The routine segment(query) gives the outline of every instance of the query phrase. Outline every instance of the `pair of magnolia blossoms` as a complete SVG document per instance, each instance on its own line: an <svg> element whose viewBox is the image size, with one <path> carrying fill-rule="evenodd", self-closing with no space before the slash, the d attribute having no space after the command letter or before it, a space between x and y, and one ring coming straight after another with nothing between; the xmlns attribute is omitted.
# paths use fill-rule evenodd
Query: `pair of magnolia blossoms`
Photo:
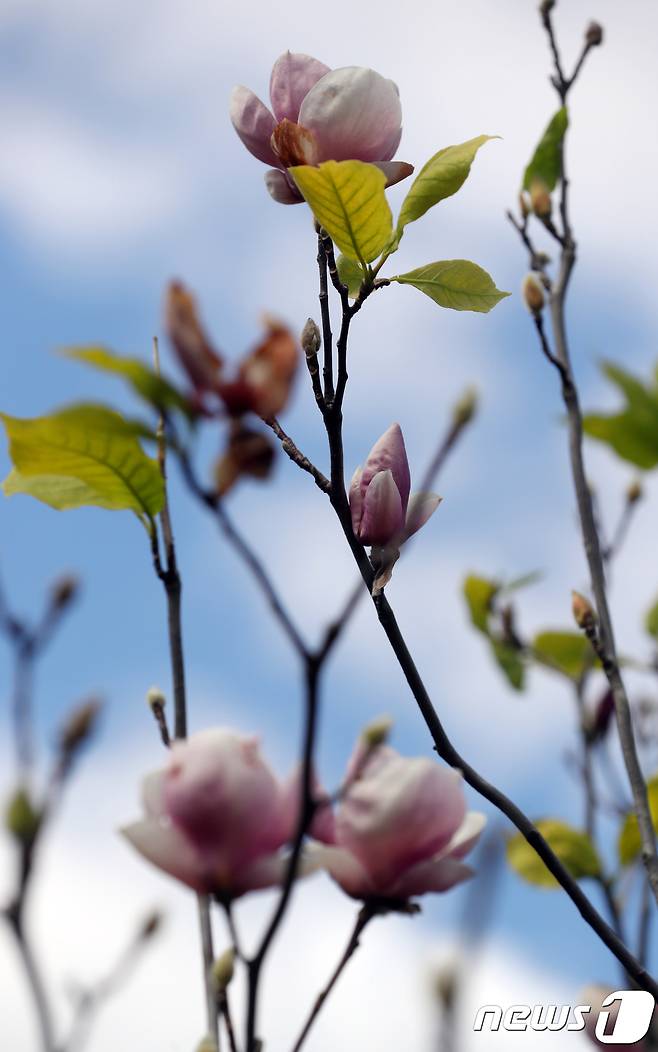
<svg viewBox="0 0 658 1052"><path fill-rule="evenodd" d="M302 802L302 787L299 769L286 782L279 782L261 756L257 739L242 737L227 729L210 729L173 744L166 768L146 777L142 788L145 817L121 830L134 847L153 864L195 890L228 901L252 891L282 883L287 866L286 848L296 836ZM364 735L349 761L337 809L316 784L313 790L316 807L301 867L302 875L323 867L351 898L394 905L425 893L447 891L472 874L462 860L475 844L486 821L481 813L467 812L460 773L426 758L404 758L383 742L373 745Z"/></svg>

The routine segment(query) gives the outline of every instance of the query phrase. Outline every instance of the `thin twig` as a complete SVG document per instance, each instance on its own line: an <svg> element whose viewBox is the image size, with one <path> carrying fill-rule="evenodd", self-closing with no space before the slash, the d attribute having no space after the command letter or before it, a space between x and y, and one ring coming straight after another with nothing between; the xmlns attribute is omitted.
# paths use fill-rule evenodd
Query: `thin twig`
<svg viewBox="0 0 658 1052"><path fill-rule="evenodd" d="M295 443L283 429L276 418L269 418L264 421L272 430L281 443L281 447L286 455L300 468L312 476L319 489L328 494L330 490L330 482L323 474L299 449Z"/></svg>

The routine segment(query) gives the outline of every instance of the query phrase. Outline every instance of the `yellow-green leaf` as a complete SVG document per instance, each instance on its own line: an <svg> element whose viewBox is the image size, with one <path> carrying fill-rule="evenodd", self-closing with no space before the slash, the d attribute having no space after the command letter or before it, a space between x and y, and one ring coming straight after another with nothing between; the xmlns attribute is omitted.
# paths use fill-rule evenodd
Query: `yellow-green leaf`
<svg viewBox="0 0 658 1052"><path fill-rule="evenodd" d="M103 406L83 404L70 407L41 418L21 419L0 413L9 441L9 452L14 468L3 484L5 494L26 493L59 510L91 505L114 510L127 509L150 519L161 511L164 500L164 484L157 462L145 454L136 436L145 429Z"/></svg>
<svg viewBox="0 0 658 1052"><path fill-rule="evenodd" d="M289 170L301 193L311 208L317 221L327 232L342 253L349 258L359 262L364 266L376 258L389 242L392 231L392 216L384 191L386 179L382 171L373 165L354 160L342 161L328 161L318 166L298 166Z"/></svg>
<svg viewBox="0 0 658 1052"><path fill-rule="evenodd" d="M398 243L406 225L418 219L437 203L455 194L462 186L469 174L471 166L477 152L482 145L497 136L482 135L457 145L450 146L439 151L425 164L416 177L402 205L396 228L396 234Z"/></svg>
<svg viewBox="0 0 658 1052"><path fill-rule="evenodd" d="M118 355L101 346L66 348L62 353L68 357L86 364L105 372L109 372L120 376L127 380L138 395L151 405L160 410L177 409L189 416L191 414L189 402L173 385L158 374L147 363L136 357L127 357Z"/></svg>
<svg viewBox="0 0 658 1052"><path fill-rule="evenodd" d="M584 634L570 630L562 631L547 630L537 634L532 642L533 657L539 662L545 664L571 678L578 679L582 674L588 661L593 661L591 646Z"/></svg>
<svg viewBox="0 0 658 1052"><path fill-rule="evenodd" d="M658 639L658 599L645 615L645 626L647 633L656 639Z"/></svg>
<svg viewBox="0 0 658 1052"><path fill-rule="evenodd" d="M555 188L559 177L560 169L561 144L568 126L568 117L566 108L562 107L553 117L549 123L524 173L523 188L529 190L533 181L538 180L544 184L549 192Z"/></svg>
<svg viewBox="0 0 658 1052"><path fill-rule="evenodd" d="M618 366L608 362L603 364L603 372L624 394L627 403L617 414L589 414L584 417L583 424L585 432L590 436L607 444L623 459L643 469L650 469L658 466L658 383L654 381L646 384Z"/></svg>
<svg viewBox="0 0 658 1052"><path fill-rule="evenodd" d="M355 299L359 292L362 284L366 276L366 272L360 264L344 255L340 255L337 261L337 269L340 280L348 289L348 293L351 299Z"/></svg>
<svg viewBox="0 0 658 1052"><path fill-rule="evenodd" d="M481 632L488 634L488 620L493 601L500 588L499 582L481 577L470 573L463 582L463 590L472 623Z"/></svg>
<svg viewBox="0 0 658 1052"><path fill-rule="evenodd" d="M574 879L581 879L585 877L598 877L601 872L601 864L595 848L589 836L584 832L576 829L564 822L554 819L545 819L537 822L536 826L553 851ZM538 855L520 833L510 838L507 845L507 859L511 868L528 883L547 888L556 888L560 886Z"/></svg>
<svg viewBox="0 0 658 1052"><path fill-rule="evenodd" d="M431 263L404 274L394 276L389 280L412 285L427 295L440 306L461 311L468 310L483 313L489 312L498 302L511 294L497 289L490 275L482 268L468 260L448 260Z"/></svg>
<svg viewBox="0 0 658 1052"><path fill-rule="evenodd" d="M641 853L641 840L636 814L632 812L626 816L621 827L618 838L618 852L620 863L625 866L632 864ZM658 833L658 774L647 783L647 789L650 811L654 828Z"/></svg>

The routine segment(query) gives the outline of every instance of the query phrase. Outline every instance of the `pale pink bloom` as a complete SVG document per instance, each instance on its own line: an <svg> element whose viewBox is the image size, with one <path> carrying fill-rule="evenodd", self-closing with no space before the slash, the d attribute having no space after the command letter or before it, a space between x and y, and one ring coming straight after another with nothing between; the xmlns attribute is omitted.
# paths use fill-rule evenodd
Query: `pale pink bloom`
<svg viewBox="0 0 658 1052"><path fill-rule="evenodd" d="M364 758L362 742L347 768L355 780L349 781L336 815L333 843L317 848L317 858L346 893L357 899L401 902L431 891L446 891L468 878L472 872L461 860L475 844L485 823L484 815L466 811L461 773L425 758L404 758L387 745L376 747Z"/></svg>
<svg viewBox="0 0 658 1052"><path fill-rule="evenodd" d="M273 198L284 205L298 203L303 199L286 169L303 164L316 165L327 160L359 160L376 164L386 175L389 186L412 174L413 167L405 162L391 161L401 139L401 109L398 90L394 83L372 70L360 67L349 67L333 70L308 55L288 51L277 60L272 71L270 83L271 110L248 88L239 85L232 91L230 106L230 116L237 133L248 150L261 161L271 166L265 177L267 188Z"/></svg>
<svg viewBox="0 0 658 1052"><path fill-rule="evenodd" d="M439 505L441 498L432 493L410 493L410 471L403 437L399 424L393 423L374 445L363 467L356 470L350 484L349 498L354 534L365 545L384 547L392 543L400 545L425 524Z"/></svg>
<svg viewBox="0 0 658 1052"><path fill-rule="evenodd" d="M198 891L234 898L250 891L280 883L285 872L286 854L282 849L293 840L298 826L301 798L301 784L297 773L286 783L279 782L261 756L257 739L242 737L226 729L210 729L173 744L166 769L147 775L142 785L143 818L123 828L122 833L142 855L156 866ZM303 862L301 871L308 872L315 867Z"/></svg>

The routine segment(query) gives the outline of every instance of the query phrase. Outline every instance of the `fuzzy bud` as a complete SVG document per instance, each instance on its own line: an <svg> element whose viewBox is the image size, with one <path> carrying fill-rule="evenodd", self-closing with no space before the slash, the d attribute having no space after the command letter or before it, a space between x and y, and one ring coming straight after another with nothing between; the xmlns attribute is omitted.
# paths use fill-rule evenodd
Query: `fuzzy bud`
<svg viewBox="0 0 658 1052"><path fill-rule="evenodd" d="M366 726L362 732L361 739L363 745L370 749L374 749L384 744L388 741L393 725L393 720L387 716L381 716L376 719Z"/></svg>
<svg viewBox="0 0 658 1052"><path fill-rule="evenodd" d="M540 218L546 218L550 217L552 210L552 203L550 193L548 187L544 181L540 179L534 179L531 184L530 189L530 197L533 213Z"/></svg>
<svg viewBox="0 0 658 1052"><path fill-rule="evenodd" d="M213 965L212 972L214 987L217 994L223 994L234 977L235 950L231 947L224 952L221 956L216 959Z"/></svg>
<svg viewBox="0 0 658 1052"><path fill-rule="evenodd" d="M522 285L522 295L526 306L533 315L539 315L543 309L545 302L544 292L541 284L536 275L532 271L525 276Z"/></svg>
<svg viewBox="0 0 658 1052"><path fill-rule="evenodd" d="M474 387L469 387L463 394L454 407L453 412L453 420L456 425L464 426L472 420L477 410L478 404L478 397L477 392Z"/></svg>
<svg viewBox="0 0 658 1052"><path fill-rule="evenodd" d="M301 346L307 358L313 358L318 352L321 345L321 336L319 328L317 324L312 318L309 317L302 331L300 340Z"/></svg>
<svg viewBox="0 0 658 1052"><path fill-rule="evenodd" d="M600 46L602 44L604 35L603 27L598 23L594 21L589 23L585 32L585 38L586 44L590 47Z"/></svg>
<svg viewBox="0 0 658 1052"><path fill-rule="evenodd" d="M33 841L38 829L41 816L32 803L27 791L24 787L20 787L14 793L7 806L5 817L5 824L7 829L20 844L28 845Z"/></svg>
<svg viewBox="0 0 658 1052"><path fill-rule="evenodd" d="M160 710L164 710L166 703L166 699L164 694L158 686L152 686L147 693L147 704L153 711Z"/></svg>
<svg viewBox="0 0 658 1052"><path fill-rule="evenodd" d="M644 491L641 482L638 480L634 480L628 487L626 493L626 499L629 504L634 504L641 500L644 495Z"/></svg>
<svg viewBox="0 0 658 1052"><path fill-rule="evenodd" d="M575 621L579 628L585 629L594 624L596 620L595 612L590 602L580 593L576 591L572 591L572 610Z"/></svg>
<svg viewBox="0 0 658 1052"><path fill-rule="evenodd" d="M101 700L92 698L78 706L70 713L60 731L59 747L63 754L70 756L76 752L92 735L96 729L98 717L102 707Z"/></svg>
<svg viewBox="0 0 658 1052"><path fill-rule="evenodd" d="M54 610L61 611L67 607L76 597L79 591L80 585L79 578L73 574L65 574L56 580L53 584L51 590L51 604Z"/></svg>

